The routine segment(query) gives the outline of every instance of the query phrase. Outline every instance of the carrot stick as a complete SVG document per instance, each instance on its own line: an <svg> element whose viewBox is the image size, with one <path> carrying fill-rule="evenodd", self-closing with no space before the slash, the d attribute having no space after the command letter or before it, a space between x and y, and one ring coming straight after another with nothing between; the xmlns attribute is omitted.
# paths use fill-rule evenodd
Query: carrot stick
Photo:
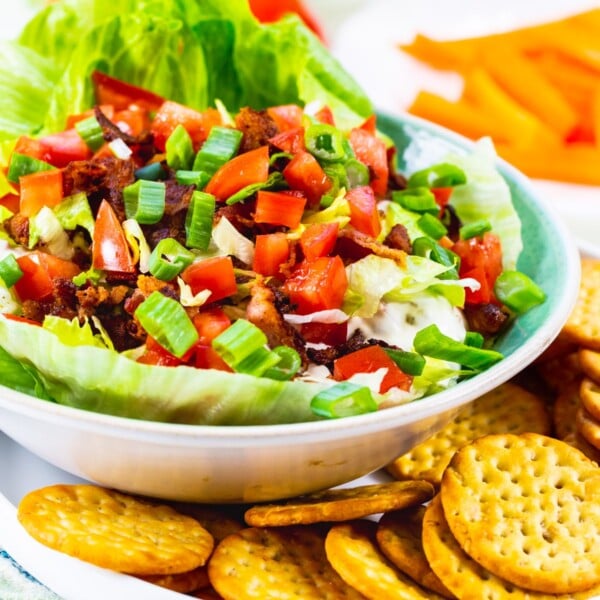
<svg viewBox="0 0 600 600"><path fill-rule="evenodd" d="M595 143L600 151L600 85L596 90L593 96L592 105L591 117L592 123L592 127L594 138Z"/></svg>
<svg viewBox="0 0 600 600"><path fill-rule="evenodd" d="M468 40L456 42L440 42L422 34L417 34L411 43L398 46L404 51L420 61L424 62L437 69L444 70L456 70L460 71L474 63L478 52L478 47Z"/></svg>

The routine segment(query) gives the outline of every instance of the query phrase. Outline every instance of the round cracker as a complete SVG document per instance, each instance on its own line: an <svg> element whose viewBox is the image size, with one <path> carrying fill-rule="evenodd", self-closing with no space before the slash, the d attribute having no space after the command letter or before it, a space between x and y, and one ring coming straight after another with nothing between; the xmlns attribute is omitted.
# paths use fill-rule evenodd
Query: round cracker
<svg viewBox="0 0 600 600"><path fill-rule="evenodd" d="M570 434L563 439L564 442L578 449L589 458L599 465L600 465L600 449L597 448L591 445L579 432L575 431L574 433Z"/></svg>
<svg viewBox="0 0 600 600"><path fill-rule="evenodd" d="M577 430L584 439L595 448L600 449L600 422L593 417L586 409L583 405L580 405L577 412L576 419L576 424Z"/></svg>
<svg viewBox="0 0 600 600"><path fill-rule="evenodd" d="M209 585L209 581L206 566L202 566L187 572L164 575L154 575L136 576L147 582L179 593L186 594L205 587Z"/></svg>
<svg viewBox="0 0 600 600"><path fill-rule="evenodd" d="M424 479L439 487L444 470L456 451L467 443L486 434L507 432L514 433L529 431L545 434L550 433L550 417L544 400L514 383L506 383L480 397L465 407L457 417L436 434L398 458L387 466L388 473L400 480L411 479Z"/></svg>
<svg viewBox="0 0 600 600"><path fill-rule="evenodd" d="M576 428L576 415L580 400L580 391L581 379L579 378L565 385L555 399L553 407L553 416L554 430L557 438L562 439L575 432Z"/></svg>
<svg viewBox="0 0 600 600"><path fill-rule="evenodd" d="M514 585L498 577L480 565L464 552L454 537L447 523L442 507L441 501L438 494L427 507L423 521L423 548L432 569L443 582L462 600L538 600L582 600L592 598L600 592L600 586L596 586L587 592L581 592L576 594L560 595L549 594L527 590Z"/></svg>
<svg viewBox="0 0 600 600"><path fill-rule="evenodd" d="M419 506L399 511L393 511L382 516L378 523L376 537L379 548L392 564L425 588L434 591L443 597L451 599L455 597L432 570L423 550L422 539L422 528L425 506Z"/></svg>
<svg viewBox="0 0 600 600"><path fill-rule="evenodd" d="M201 524L213 537L216 544L229 535L245 528L240 512L230 508L212 505L205 505L183 502L179 502L172 505L177 511L193 518Z"/></svg>
<svg viewBox="0 0 600 600"><path fill-rule="evenodd" d="M335 521L343 521L396 510L420 504L430 499L434 493L433 485L425 481L397 481L393 482L365 485L352 488L337 488L303 496L290 501L254 506L246 511L245 518L248 525L261 527L268 526L280 526Z"/></svg>
<svg viewBox="0 0 600 600"><path fill-rule="evenodd" d="M442 597L431 591L423 589L415 582L393 566L380 551L375 540L377 523L365 521L352 521L334 525L327 535L325 546L328 560L333 567L348 584L359 591L367 598L374 600L422 600Z"/></svg>
<svg viewBox="0 0 600 600"><path fill-rule="evenodd" d="M585 348L581 348L578 353L579 359L579 363L584 374L596 383L600 385L600 352L591 350Z"/></svg>
<svg viewBox="0 0 600 600"><path fill-rule="evenodd" d="M67 485L58 484L35 490L23 497L18 507L18 519L26 530L38 541L52 548L101 567L134 575L165 575L190 571L205 564L213 548L213 538L198 522L175 511L171 507L146 501L109 489L87 484Z"/></svg>
<svg viewBox="0 0 600 600"><path fill-rule="evenodd" d="M573 381L581 378L582 373L579 361L579 354L577 350L570 353L536 365L535 370L546 386L552 392L559 393L568 385Z"/></svg>
<svg viewBox="0 0 600 600"><path fill-rule="evenodd" d="M582 270L580 287L577 302L563 329L564 334L569 338L584 347L594 350L600 351L600 313L597 308L600 304L600 259L583 258L581 262Z"/></svg>
<svg viewBox="0 0 600 600"><path fill-rule="evenodd" d="M218 544L208 564L209 578L214 589L226 600L268 600L272 599L303 600L310 598L361 600L362 596L348 585L328 563L324 548L325 536L324 530L317 526L260 528L246 528L227 537Z"/></svg>
<svg viewBox="0 0 600 600"><path fill-rule="evenodd" d="M455 454L442 479L441 498L445 515L451 530L462 548L475 560L491 572L521 587L547 593L564 594L586 590L600 583L600 552L596 541L600 535L600 472L595 463L567 444L555 439L531 433L518 435L504 434L485 436L464 447Z"/></svg>
<svg viewBox="0 0 600 600"><path fill-rule="evenodd" d="M579 393L582 405L595 420L600 420L600 384L587 377L582 380L579 390Z"/></svg>

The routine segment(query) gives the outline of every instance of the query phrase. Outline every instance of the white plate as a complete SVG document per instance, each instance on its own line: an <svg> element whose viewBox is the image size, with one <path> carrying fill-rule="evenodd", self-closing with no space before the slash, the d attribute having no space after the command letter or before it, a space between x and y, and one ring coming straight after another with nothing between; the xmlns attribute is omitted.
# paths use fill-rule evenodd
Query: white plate
<svg viewBox="0 0 600 600"><path fill-rule="evenodd" d="M460 94L462 83L459 75L433 70L399 50L397 44L410 42L416 32L422 32L440 40L487 34L562 17L576 12L598 7L598 0L487 0L483 2L479 0L380 0L363 3L362 7L339 23L330 22L331 11L319 7L323 2L313 2L315 13L323 18L326 31L330 31L331 47L334 54L367 91L378 108L394 114L405 110L419 90L427 89L453 99ZM600 187L568 184L547 181L533 180L534 188L548 201L570 229L582 248L591 253L600 254L600 238L597 231L600 220Z"/></svg>

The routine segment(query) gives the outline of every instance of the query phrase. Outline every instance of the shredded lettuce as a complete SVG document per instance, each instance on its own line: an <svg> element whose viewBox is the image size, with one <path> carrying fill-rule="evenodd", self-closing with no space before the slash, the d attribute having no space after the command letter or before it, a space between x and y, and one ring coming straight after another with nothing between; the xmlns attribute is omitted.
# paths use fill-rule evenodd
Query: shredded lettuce
<svg viewBox="0 0 600 600"><path fill-rule="evenodd" d="M54 208L54 213L64 230L75 230L78 225L87 230L91 238L93 238L95 223L89 203L86 195L84 192L75 194L64 199L59 205Z"/></svg>
<svg viewBox="0 0 600 600"><path fill-rule="evenodd" d="M252 265L254 258L254 244L237 230L226 217L221 217L219 221L212 231L212 239L219 251L226 255L233 255L247 265Z"/></svg>
<svg viewBox="0 0 600 600"><path fill-rule="evenodd" d="M36 215L30 218L29 223L29 248L33 248L38 244L43 244L48 250L50 254L69 261L74 256L74 248L68 235L63 228L59 220L51 208L44 205Z"/></svg>
<svg viewBox="0 0 600 600"><path fill-rule="evenodd" d="M112 349L112 343L107 338L106 332L102 329L101 334L95 334L88 320L84 321L82 325L76 317L70 320L52 315L47 315L44 319L43 328L55 334L62 343L68 346L92 346Z"/></svg>
<svg viewBox="0 0 600 600"><path fill-rule="evenodd" d="M2 381L2 385L20 392L40 398L40 399L51 400L51 396L47 392L45 387L35 370L17 360L8 352L0 346L0 381Z"/></svg>

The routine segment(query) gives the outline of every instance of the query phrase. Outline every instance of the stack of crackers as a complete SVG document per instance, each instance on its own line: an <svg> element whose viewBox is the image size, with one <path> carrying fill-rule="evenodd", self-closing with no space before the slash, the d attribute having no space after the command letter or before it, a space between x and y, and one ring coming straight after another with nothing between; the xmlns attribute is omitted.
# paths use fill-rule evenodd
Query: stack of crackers
<svg viewBox="0 0 600 600"><path fill-rule="evenodd" d="M392 481L360 487L335 489L280 502L240 507L214 507L181 503L168 505L91 485L57 485L30 492L19 504L18 517L27 531L42 543L92 563L141 578L147 582L207 600L416 599L523 600L600 598L600 307L600 261L584 260L582 289L574 311L557 340L532 368L526 381L537 378L535 386L510 381L475 400L440 432L386 466Z"/></svg>

